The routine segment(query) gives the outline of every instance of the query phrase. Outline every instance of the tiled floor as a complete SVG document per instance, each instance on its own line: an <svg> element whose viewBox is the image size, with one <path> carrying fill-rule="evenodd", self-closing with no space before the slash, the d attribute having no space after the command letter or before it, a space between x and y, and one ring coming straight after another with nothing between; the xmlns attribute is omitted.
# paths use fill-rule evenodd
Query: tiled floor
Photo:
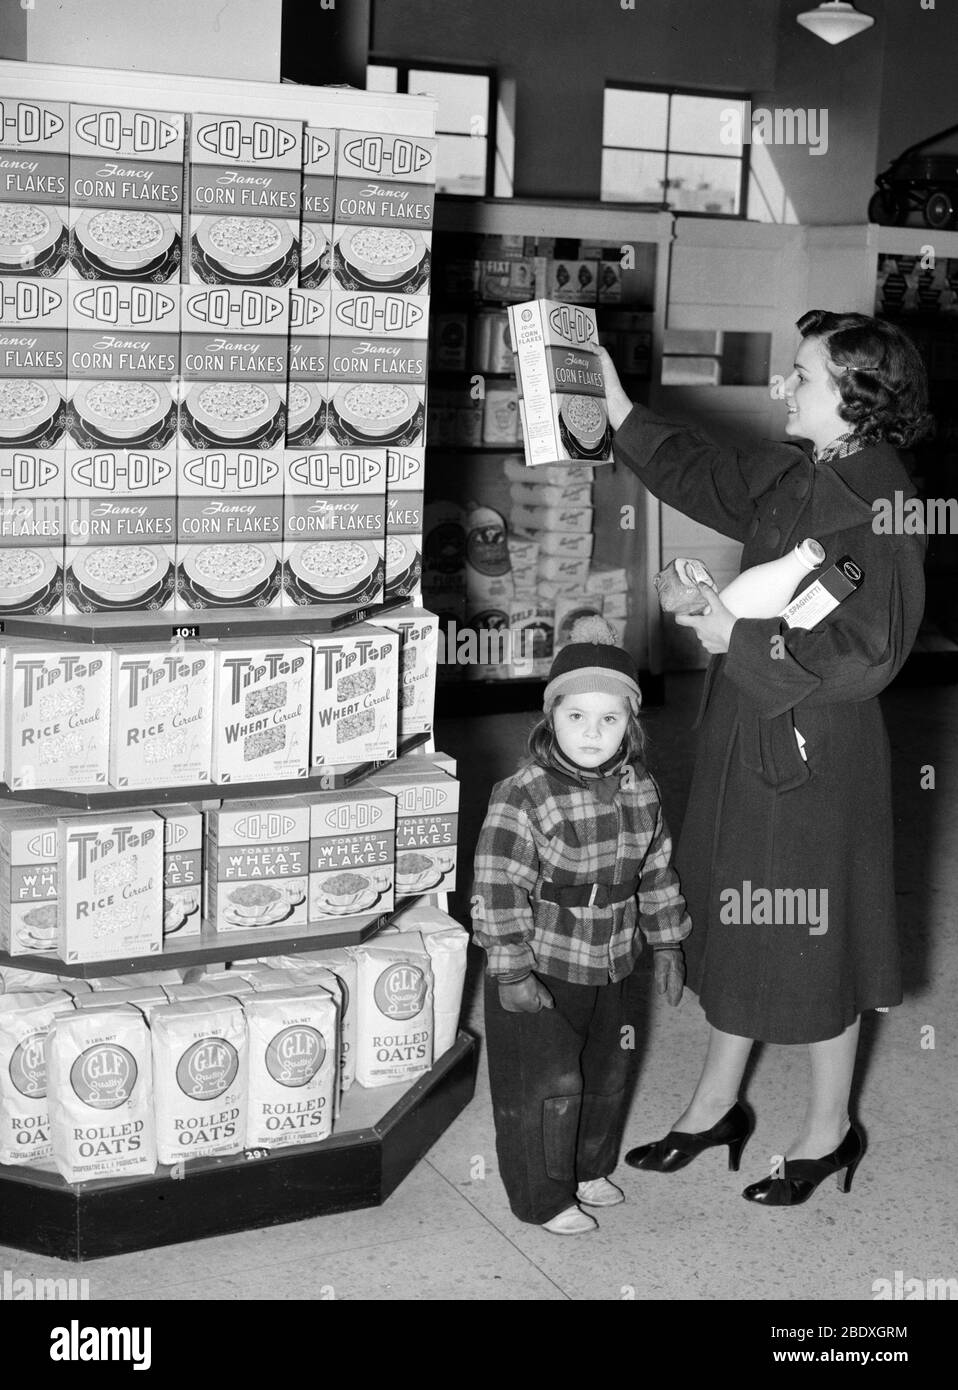
<svg viewBox="0 0 958 1390"><path fill-rule="evenodd" d="M958 840L958 687L894 690L884 700L896 765L898 882L908 997L900 1010L868 1018L858 1106L871 1145L849 1196L826 1184L807 1206L791 1211L764 1211L741 1201L740 1188L765 1172L796 1126L806 1071L803 1050L768 1046L759 1052L747 1091L759 1120L738 1175L727 1172L724 1152L712 1152L673 1177L619 1170L627 1202L603 1215L598 1233L562 1240L513 1219L499 1183L484 1061L474 1100L383 1207L92 1262L78 1268L0 1248L0 1268L22 1275L88 1278L91 1298L126 1299L592 1300L633 1298L871 1300L875 1279L953 1277L957 1200L954 1156L958 1125L954 1104L958 1048L953 1001L958 983ZM645 973L639 981L646 1001L639 1078L626 1136L629 1145L664 1133L682 1105L699 1069L705 1022L693 997L674 1011L651 999ZM513 769L532 717L513 715L449 722L440 730L442 746L459 757L467 794L462 830L463 857L468 862L490 784ZM691 763L690 734L698 677L670 679L666 707L648 712L651 758L672 824L679 822ZM476 970L467 987L465 1025L481 1034ZM935 789L921 790L921 769L934 765Z"/></svg>

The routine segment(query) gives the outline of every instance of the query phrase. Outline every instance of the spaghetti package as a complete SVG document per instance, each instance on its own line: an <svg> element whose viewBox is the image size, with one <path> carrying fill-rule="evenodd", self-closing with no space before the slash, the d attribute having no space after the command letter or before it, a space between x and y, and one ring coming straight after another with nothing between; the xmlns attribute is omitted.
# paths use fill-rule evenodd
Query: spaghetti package
<svg viewBox="0 0 958 1390"><path fill-rule="evenodd" d="M0 1164L31 1164L48 1158L53 1154L48 1109L45 1045L46 1035L56 1016L72 1010L73 1000L64 992L53 989L48 991L0 995Z"/></svg>

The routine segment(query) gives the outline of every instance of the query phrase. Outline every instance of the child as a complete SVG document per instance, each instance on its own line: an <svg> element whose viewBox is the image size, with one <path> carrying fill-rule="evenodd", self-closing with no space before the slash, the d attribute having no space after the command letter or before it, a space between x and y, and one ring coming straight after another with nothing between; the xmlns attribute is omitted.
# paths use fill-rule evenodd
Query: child
<svg viewBox="0 0 958 1390"><path fill-rule="evenodd" d="M630 1023L626 987L641 947L640 929L653 946L656 987L675 1006L683 994L684 962L680 945L691 928L670 858L671 844L654 783L642 764L644 741L637 717L641 697L634 663L602 618L579 620L552 664L544 698L545 716L530 733L528 763L494 787L477 848L472 912L476 938L488 954L485 999L486 1040L500 1171L515 1216L559 1235L595 1230L597 1222L578 1205L605 1207L625 1200L622 1191L607 1179L617 1161L629 1096L632 1050L623 1044L623 1028Z"/></svg>

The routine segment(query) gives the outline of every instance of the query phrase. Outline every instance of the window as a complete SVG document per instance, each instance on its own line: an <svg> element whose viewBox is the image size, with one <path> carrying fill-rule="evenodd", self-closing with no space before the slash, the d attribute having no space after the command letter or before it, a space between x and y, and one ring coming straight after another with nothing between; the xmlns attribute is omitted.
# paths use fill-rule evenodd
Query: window
<svg viewBox="0 0 958 1390"><path fill-rule="evenodd" d="M471 68L435 67L421 63L394 62L372 61L367 68L367 90L404 93L427 93L438 98L437 133L438 137L437 192L463 196L488 196L493 190L495 140L496 76L494 71Z"/></svg>
<svg viewBox="0 0 958 1390"><path fill-rule="evenodd" d="M748 156L742 139L745 100L743 96L719 97L686 91L648 89L608 83L604 95L601 200L638 203L679 212L719 216L742 216Z"/></svg>

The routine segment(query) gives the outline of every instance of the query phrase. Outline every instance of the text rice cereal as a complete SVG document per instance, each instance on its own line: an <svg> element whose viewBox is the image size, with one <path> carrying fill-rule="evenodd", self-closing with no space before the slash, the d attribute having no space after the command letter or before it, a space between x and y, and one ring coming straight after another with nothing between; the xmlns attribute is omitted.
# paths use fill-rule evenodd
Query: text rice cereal
<svg viewBox="0 0 958 1390"><path fill-rule="evenodd" d="M175 937L177 941L201 935L202 922L200 909L203 878L203 845L204 835L203 814L195 805L164 805L156 808L164 827L163 911L163 939Z"/></svg>
<svg viewBox="0 0 958 1390"><path fill-rule="evenodd" d="M302 287L320 288L327 283L330 271L332 230L335 202L335 177L338 131L306 125L303 137L303 169L301 247L299 282Z"/></svg>
<svg viewBox="0 0 958 1390"><path fill-rule="evenodd" d="M210 649L196 646L178 653L169 646L130 645L114 647L113 656L110 782L116 788L187 785L209 782L212 732L213 658Z"/></svg>
<svg viewBox="0 0 958 1390"><path fill-rule="evenodd" d="M252 280L277 286L298 282L302 169L302 122L240 115L193 115L190 136L190 214L189 237L191 282L248 284Z"/></svg>
<svg viewBox="0 0 958 1390"><path fill-rule="evenodd" d="M17 993L0 995L0 1164L27 1164L48 1159L53 1153L48 1112L45 1045L47 1033L57 1015L73 1010L73 1002L68 994L52 989L48 992Z"/></svg>
<svg viewBox="0 0 958 1390"><path fill-rule="evenodd" d="M25 640L7 644L6 777L11 790L51 787L106 786L108 773L111 672L108 656L91 647L74 648L64 645Z"/></svg>
<svg viewBox="0 0 958 1390"><path fill-rule="evenodd" d="M429 956L419 936L418 947L363 946L356 949L358 1030L356 1080L362 1086L373 1087L411 1081L432 1067L434 1047L433 974Z"/></svg>
<svg viewBox="0 0 958 1390"><path fill-rule="evenodd" d="M213 780L224 784L306 777L309 761L310 719L310 694L312 679L312 648L307 644L295 642L267 646L231 639L211 644L214 658Z"/></svg>
<svg viewBox="0 0 958 1390"><path fill-rule="evenodd" d="M383 601L386 476L385 452L380 450L303 451L287 449L285 467L285 512L283 558L283 601L285 607L326 604L372 605Z"/></svg>
<svg viewBox="0 0 958 1390"><path fill-rule="evenodd" d="M56 816L45 809L9 806L0 811L0 949L12 956L56 951L58 944L59 837Z"/></svg>
<svg viewBox="0 0 958 1390"><path fill-rule="evenodd" d="M3 100L0 136L0 275L65 276L68 245L67 211L69 200L69 107L66 103L29 100Z"/></svg>
<svg viewBox="0 0 958 1390"><path fill-rule="evenodd" d="M385 599L409 598L418 593L422 574L423 524L424 449L386 449L386 486L387 494Z"/></svg>
<svg viewBox="0 0 958 1390"><path fill-rule="evenodd" d="M47 1035L46 1048L48 1102L54 1161L61 1176L72 1183L107 1177L154 1173L156 1164L150 1031L142 1011L130 1004L106 1005L57 1015Z"/></svg>
<svg viewBox="0 0 958 1390"><path fill-rule="evenodd" d="M70 963L142 956L160 952L162 945L163 822L153 811L146 811L59 818L60 866L58 908L60 958Z"/></svg>
<svg viewBox="0 0 958 1390"><path fill-rule="evenodd" d="M95 280L125 277L155 284L179 280L182 243L184 160L184 117L181 113L70 104L70 277Z"/></svg>
<svg viewBox="0 0 958 1390"><path fill-rule="evenodd" d="M307 798L310 815L309 850L309 921L314 922L345 915L389 912L394 904L394 880L396 813L395 799L389 794L371 786L334 793L318 793Z"/></svg>
<svg viewBox="0 0 958 1390"><path fill-rule="evenodd" d="M519 404L526 464L546 465L568 460L603 462L610 460L612 433L608 418L602 370L596 352L598 337L594 310L545 298L534 302L510 306L509 313L520 395Z"/></svg>
<svg viewBox="0 0 958 1390"><path fill-rule="evenodd" d="M249 1038L249 1086L245 1136L245 1147L283 1148L320 1141L332 1133L335 1105L338 1055L336 998L316 985L299 988L271 991L244 1002Z"/></svg>
<svg viewBox="0 0 958 1390"><path fill-rule="evenodd" d="M337 634L309 639L313 654L312 727L311 763L316 768L345 763L390 760L396 756L398 697L398 635L368 624L358 624Z"/></svg>
<svg viewBox="0 0 958 1390"><path fill-rule="evenodd" d="M284 924L291 927L306 924L310 837L310 809L303 798L291 798L229 802L207 814L207 836L206 851L208 919L218 932L247 931Z"/></svg>
<svg viewBox="0 0 958 1390"><path fill-rule="evenodd" d="M423 609L410 606L371 617L370 623L396 632L400 638L399 661L399 718L398 736L400 742L414 735L432 732L438 655L438 637L439 621L435 614Z"/></svg>
<svg viewBox="0 0 958 1390"><path fill-rule="evenodd" d="M219 998L197 998L155 1009L150 1017L158 1162L171 1165L185 1159L238 1153L242 1150L248 1073L248 1051L246 1023L241 1003L226 995Z"/></svg>
<svg viewBox="0 0 958 1390"><path fill-rule="evenodd" d="M458 830L459 781L413 754L400 760L392 767L375 774L375 784L393 794L397 800L396 839L396 898L426 892L442 892L455 889Z"/></svg>

